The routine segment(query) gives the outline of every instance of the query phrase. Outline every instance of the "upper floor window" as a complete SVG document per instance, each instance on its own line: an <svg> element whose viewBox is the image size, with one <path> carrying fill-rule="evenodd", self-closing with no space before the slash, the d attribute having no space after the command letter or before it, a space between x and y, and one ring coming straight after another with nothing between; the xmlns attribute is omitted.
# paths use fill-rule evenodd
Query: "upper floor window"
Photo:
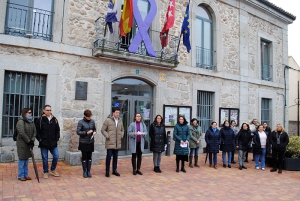
<svg viewBox="0 0 300 201"><path fill-rule="evenodd" d="M272 81L272 67L270 61L270 55L271 43L263 40L261 42L261 79L263 80Z"/></svg>
<svg viewBox="0 0 300 201"><path fill-rule="evenodd" d="M196 32L196 62L196 66L202 68L210 69L213 70L215 69L213 63L214 60L213 55L213 23L211 15L209 11L204 7L200 5L199 5L196 10L196 26L195 24Z"/></svg>
<svg viewBox="0 0 300 201"><path fill-rule="evenodd" d="M20 36L31 38L35 38L50 41L52 41L52 34L53 12L53 0L8 0L7 5L6 19L5 26L5 34L11 35Z"/></svg>

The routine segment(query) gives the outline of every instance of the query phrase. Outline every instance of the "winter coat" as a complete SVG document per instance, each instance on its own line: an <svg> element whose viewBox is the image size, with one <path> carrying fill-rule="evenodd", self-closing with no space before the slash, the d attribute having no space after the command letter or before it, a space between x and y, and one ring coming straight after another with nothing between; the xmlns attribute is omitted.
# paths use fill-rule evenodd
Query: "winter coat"
<svg viewBox="0 0 300 201"><path fill-rule="evenodd" d="M197 125L197 127L195 127L192 125L189 126L191 137L190 136L189 147L192 148L196 148L201 146L201 135L202 137L201 127ZM195 142L199 141L199 143L198 144Z"/></svg>
<svg viewBox="0 0 300 201"><path fill-rule="evenodd" d="M106 149L120 149L121 147L121 141L124 135L124 130L123 123L121 118L118 118L118 122L117 127L113 116L109 116L104 122L102 127L101 132L106 139L105 146Z"/></svg>
<svg viewBox="0 0 300 201"><path fill-rule="evenodd" d="M84 118L78 122L77 129L77 133L80 137L79 138L79 143L84 144L89 144L94 143L94 136L92 139L93 133L89 134L86 133L90 130L93 130L93 132L96 132L95 121L93 119L89 120L88 120Z"/></svg>
<svg viewBox="0 0 300 201"><path fill-rule="evenodd" d="M232 127L226 127L224 126L220 131L221 137L221 141L220 150L224 152L230 152L234 151L235 147L235 138L234 131L230 128Z"/></svg>
<svg viewBox="0 0 300 201"><path fill-rule="evenodd" d="M60 135L60 128L57 119L52 115L51 115L50 120L50 122L48 118L44 113L40 118L36 120L35 124L37 133L37 139L39 142L39 146L40 148L44 148L51 149L57 147L57 142L59 141Z"/></svg>
<svg viewBox="0 0 300 201"><path fill-rule="evenodd" d="M273 131L270 136L270 141L269 141L272 145L272 149L281 151L286 150L286 147L289 142L289 137L287 133L285 132L280 133ZM277 144L277 137L281 138L280 139L280 144Z"/></svg>
<svg viewBox="0 0 300 201"><path fill-rule="evenodd" d="M136 153L136 137L138 137L134 135L137 131L136 126L136 122L132 122L129 126L128 128L129 144L129 148L131 152L132 153ZM140 132L145 133L145 136L142 136L141 134L141 139L140 144L141 148L141 152L145 152L144 151L145 138L147 134L147 128L144 122L140 122Z"/></svg>
<svg viewBox="0 0 300 201"><path fill-rule="evenodd" d="M205 140L207 144L206 149L207 153L219 153L219 146L221 143L221 139L220 130L218 129L214 132L211 126L210 126L208 130L206 132L205 136Z"/></svg>
<svg viewBox="0 0 300 201"><path fill-rule="evenodd" d="M175 141L174 152L175 155L187 155L189 154L189 150L188 147L180 147L181 141L189 141L190 139L190 133L189 126L186 124L179 124L179 123L175 125L173 133Z"/></svg>
<svg viewBox="0 0 300 201"><path fill-rule="evenodd" d="M236 143L235 143L238 148L236 149L244 151L248 151L248 147L250 146L252 139L251 131L249 130L245 130L241 129L236 137Z"/></svg>
<svg viewBox="0 0 300 201"><path fill-rule="evenodd" d="M17 152L19 159L25 160L31 157L30 148L28 144L30 141L31 140L35 141L36 134L36 130L35 126L33 122L29 123L28 121L23 119L24 118L19 118L16 127L18 134L16 144L17 148Z"/></svg>
<svg viewBox="0 0 300 201"><path fill-rule="evenodd" d="M150 147L150 151L157 152L162 152L165 150L164 148L167 143L167 139L165 126L163 125L158 125L155 123L150 124L149 135L151 139Z"/></svg>
<svg viewBox="0 0 300 201"><path fill-rule="evenodd" d="M256 154L261 154L262 152L260 137L258 131L256 131L253 136L253 143L254 141L253 148L253 153ZM268 142L268 137L267 133L263 131L266 135L267 138L266 143L266 148L267 148L269 143Z"/></svg>

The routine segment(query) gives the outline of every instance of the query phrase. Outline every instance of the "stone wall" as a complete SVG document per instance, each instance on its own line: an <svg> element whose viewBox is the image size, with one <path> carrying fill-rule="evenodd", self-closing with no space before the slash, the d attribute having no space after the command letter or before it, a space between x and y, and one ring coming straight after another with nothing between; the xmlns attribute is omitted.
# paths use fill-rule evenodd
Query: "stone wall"
<svg viewBox="0 0 300 201"><path fill-rule="evenodd" d="M299 122L295 121L289 121L288 123L288 127L289 133L288 131L289 136L297 136L298 135L297 132L297 123Z"/></svg>

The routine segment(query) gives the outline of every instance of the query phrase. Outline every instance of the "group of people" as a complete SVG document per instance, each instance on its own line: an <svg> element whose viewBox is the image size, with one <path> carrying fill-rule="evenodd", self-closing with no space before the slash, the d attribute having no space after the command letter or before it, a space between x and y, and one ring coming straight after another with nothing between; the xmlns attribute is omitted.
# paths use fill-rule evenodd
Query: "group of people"
<svg viewBox="0 0 300 201"><path fill-rule="evenodd" d="M249 124L243 123L240 130L236 127L236 121L224 121L223 126L219 131L216 122L212 122L205 134L206 150L209 156L209 166L217 169L217 154L222 151L223 168L231 168L231 164L235 164L234 157L235 149L238 149L238 161L240 170L245 169L244 162L247 162L249 148L253 146L253 157L255 161L255 168L260 169L259 162L261 162L261 169L265 171L265 159L266 153L272 153L273 165L271 172L275 172L279 168L278 173L282 173L283 162L283 158L289 138L282 125L278 124L273 133L266 123L260 126L256 118ZM18 179L22 181L31 180L28 174L28 160L31 156L30 151L34 145L35 138L39 141L39 147L42 154L44 178L47 179L49 174L48 159L49 150L53 157L50 172L51 175L58 177L59 173L55 170L58 162L59 154L57 146L60 136L60 128L57 119L51 114L51 105L45 105L42 116L33 122L32 111L28 108L24 108L17 124L16 128L18 133L17 140L17 151L19 159L18 164ZM174 128L173 135L173 140L175 141L174 150L176 157L176 172L186 172L185 166L185 162L189 162L189 167L200 167L198 163L198 155L201 144L202 131L196 118L192 118L190 126L184 116L179 116L177 123ZM112 174L116 176L120 176L117 170L118 152L121 147L121 141L124 135L124 128L119 108L113 108L111 113L104 122L100 132L105 138L105 148L107 148L105 177L110 177L110 169L111 157L113 157L112 168ZM79 144L78 149L82 154L81 160L84 178L91 178L92 153L94 149L95 136L97 133L96 127L90 110L85 110L83 119L78 122L77 133L79 136ZM141 171L142 157L145 145L145 139L148 134L147 127L143 121L141 113L136 113L132 122L127 129L129 140L129 145L132 156L132 165L133 175L144 175ZM161 173L162 171L160 167L162 155L167 145L167 137L166 130L162 115L157 115L154 120L149 129L150 142L150 149L153 153L153 160L154 172Z"/></svg>

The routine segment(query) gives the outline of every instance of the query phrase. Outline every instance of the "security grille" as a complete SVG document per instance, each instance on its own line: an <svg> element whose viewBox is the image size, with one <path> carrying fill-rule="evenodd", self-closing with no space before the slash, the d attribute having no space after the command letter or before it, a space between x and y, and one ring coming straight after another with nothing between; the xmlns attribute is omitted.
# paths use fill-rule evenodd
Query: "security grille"
<svg viewBox="0 0 300 201"><path fill-rule="evenodd" d="M262 122L260 123L266 122L271 128L271 99L262 98L261 107L261 120Z"/></svg>
<svg viewBox="0 0 300 201"><path fill-rule="evenodd" d="M197 99L197 117L203 133L208 129L210 125L213 120L212 113L213 115L213 92L199 91L198 90Z"/></svg>

